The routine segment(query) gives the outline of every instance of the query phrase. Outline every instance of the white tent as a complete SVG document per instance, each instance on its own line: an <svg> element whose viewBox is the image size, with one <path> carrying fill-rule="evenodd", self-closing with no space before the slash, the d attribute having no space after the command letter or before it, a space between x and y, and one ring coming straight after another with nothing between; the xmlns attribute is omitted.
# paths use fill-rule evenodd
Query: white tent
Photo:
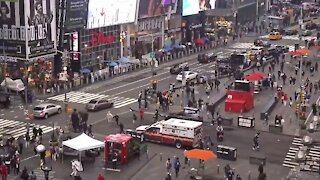
<svg viewBox="0 0 320 180"><path fill-rule="evenodd" d="M75 150L79 151L83 151L97 148L104 147L104 142L97 140L93 138L92 138L84 133L82 133L82 134L72 139L64 141L62 143L63 146L66 146Z"/></svg>

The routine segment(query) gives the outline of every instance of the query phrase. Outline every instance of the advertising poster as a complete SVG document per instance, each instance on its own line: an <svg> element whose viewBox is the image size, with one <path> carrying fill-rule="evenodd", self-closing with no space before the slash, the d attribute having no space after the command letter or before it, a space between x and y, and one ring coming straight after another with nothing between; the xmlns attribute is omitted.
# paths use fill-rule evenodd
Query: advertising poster
<svg viewBox="0 0 320 180"><path fill-rule="evenodd" d="M23 18L20 18L21 8L24 7L20 5L19 1L12 1L5 0L7 1L0 1L0 48L1 54L4 52L8 58L9 57L25 58L26 54L25 41L26 43L26 35L25 22ZM22 9L22 13L23 13L23 9Z"/></svg>
<svg viewBox="0 0 320 180"><path fill-rule="evenodd" d="M176 13L177 5L178 0L140 0L139 11L139 18L146 18L151 17L164 15L168 13L171 8L171 14L172 14Z"/></svg>
<svg viewBox="0 0 320 180"><path fill-rule="evenodd" d="M90 0L89 2L88 9L87 28L90 29L115 25L127 23L131 23L135 21L136 13L137 0Z"/></svg>
<svg viewBox="0 0 320 180"><path fill-rule="evenodd" d="M56 53L56 16L55 1L49 0L25 0L25 16L27 17L28 29L27 33L28 39L28 46L29 58Z"/></svg>
<svg viewBox="0 0 320 180"><path fill-rule="evenodd" d="M216 0L183 0L182 13L183 16L187 16L200 13L199 12L199 11L203 11L213 9L215 9L217 4L216 5Z"/></svg>
<svg viewBox="0 0 320 180"><path fill-rule="evenodd" d="M87 24L88 5L86 0L67 0L66 3L66 11L65 28L68 30L72 30L82 28L86 26Z"/></svg>

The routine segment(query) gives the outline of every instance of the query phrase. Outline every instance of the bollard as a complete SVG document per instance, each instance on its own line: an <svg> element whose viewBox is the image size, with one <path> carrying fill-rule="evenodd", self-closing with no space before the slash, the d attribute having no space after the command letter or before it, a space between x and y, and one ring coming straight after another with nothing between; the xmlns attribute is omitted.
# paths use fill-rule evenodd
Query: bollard
<svg viewBox="0 0 320 180"><path fill-rule="evenodd" d="M220 172L220 165L218 163L217 168L217 174L221 173Z"/></svg>
<svg viewBox="0 0 320 180"><path fill-rule="evenodd" d="M159 154L160 160L161 161L162 161L162 157L163 153L161 153Z"/></svg>

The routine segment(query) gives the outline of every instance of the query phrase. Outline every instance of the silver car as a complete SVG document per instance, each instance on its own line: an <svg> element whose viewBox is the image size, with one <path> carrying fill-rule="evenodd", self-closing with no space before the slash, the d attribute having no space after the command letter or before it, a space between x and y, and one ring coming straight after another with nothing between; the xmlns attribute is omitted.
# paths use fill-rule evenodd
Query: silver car
<svg viewBox="0 0 320 180"><path fill-rule="evenodd" d="M46 104L40 104L34 107L33 112L33 116L39 118L43 118L47 119L50 116L56 114L60 114L62 111L62 109L60 105L53 104L49 103L44 103Z"/></svg>
<svg viewBox="0 0 320 180"><path fill-rule="evenodd" d="M99 99L94 99L90 100L90 102L86 105L86 109L89 111L96 111L104 109L112 108L114 104L114 103L107 100L108 99L101 98L97 98Z"/></svg>

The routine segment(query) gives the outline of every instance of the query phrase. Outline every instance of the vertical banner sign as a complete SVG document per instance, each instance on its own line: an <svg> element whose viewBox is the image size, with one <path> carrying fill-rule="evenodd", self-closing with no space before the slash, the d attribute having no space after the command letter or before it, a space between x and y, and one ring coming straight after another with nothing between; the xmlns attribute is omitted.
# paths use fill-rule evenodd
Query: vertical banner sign
<svg viewBox="0 0 320 180"><path fill-rule="evenodd" d="M86 27L87 21L88 5L86 0L66 0L66 13L65 28L70 31L71 30L82 28Z"/></svg>
<svg viewBox="0 0 320 180"><path fill-rule="evenodd" d="M55 9L56 4L54 0L24 0L25 8L25 15L27 18L27 22L28 28L27 32L28 42L28 48L27 52L29 58L32 58L50 54L56 54L56 37L57 39L56 30L56 7Z"/></svg>
<svg viewBox="0 0 320 180"><path fill-rule="evenodd" d="M79 41L78 32L73 32L71 38L72 46L71 50L72 50L73 57L72 55L73 60L75 60L75 61L79 60Z"/></svg>
<svg viewBox="0 0 320 180"><path fill-rule="evenodd" d="M25 44L26 40L26 32L24 19L25 18L20 18L20 14L23 17L24 8L23 4L23 0L20 0L20 2L11 0L10 1L6 0L5 1L1 0L0 1L0 50L2 55L3 51L5 53L7 57L14 57L25 58L26 54Z"/></svg>

